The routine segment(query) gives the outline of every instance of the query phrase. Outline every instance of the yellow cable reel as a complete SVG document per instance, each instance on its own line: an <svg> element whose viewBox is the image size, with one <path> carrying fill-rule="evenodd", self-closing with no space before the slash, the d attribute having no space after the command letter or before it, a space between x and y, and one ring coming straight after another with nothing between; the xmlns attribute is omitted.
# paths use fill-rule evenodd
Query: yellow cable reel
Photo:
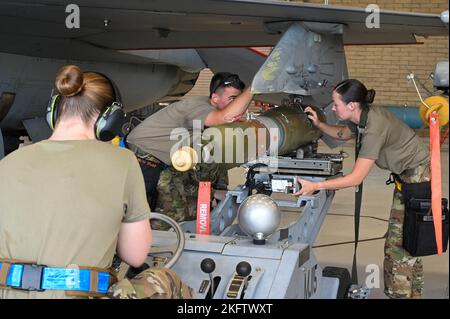
<svg viewBox="0 0 450 319"><path fill-rule="evenodd" d="M438 112L439 118L439 127L441 128L449 123L449 101L448 97L440 96L432 96L425 99L425 104L421 103L419 110L419 114L423 122L429 126L429 117L431 113L435 111ZM428 104L429 108L426 106Z"/></svg>

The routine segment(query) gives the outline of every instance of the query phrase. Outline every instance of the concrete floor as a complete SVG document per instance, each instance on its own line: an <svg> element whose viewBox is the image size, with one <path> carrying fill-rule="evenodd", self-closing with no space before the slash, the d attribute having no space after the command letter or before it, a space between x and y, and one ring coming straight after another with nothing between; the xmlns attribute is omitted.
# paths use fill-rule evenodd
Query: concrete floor
<svg viewBox="0 0 450 319"><path fill-rule="evenodd" d="M389 176L389 172L375 167L364 181L363 203L361 211L360 238L363 242L359 243L357 256L359 281L360 285L373 278L378 279L379 285L374 281L368 283L378 288L371 288L370 299L386 299L383 290L383 256L384 238L376 239L384 236L387 230L389 214L392 200L393 185L386 186L385 182ZM314 246L324 246L314 248L315 253L322 267L329 266L345 267L351 270L353 255L354 243L325 246L332 244L347 242L354 240L354 225L353 221L354 205L354 189L350 188L337 191L333 202ZM449 262L448 251L441 256L430 256L424 257L424 275L425 281L424 298L431 299L449 299ZM344 174L350 173L354 163L354 145L351 141L335 149L330 149L325 145L319 144L319 152L338 153L341 149L351 156L344 161ZM449 198L449 165L448 142L443 145L441 154L443 197ZM245 178L244 170L240 168L235 168L229 171L230 183L230 189L244 182ZM284 219L290 217L284 215ZM379 276L374 275L377 271Z"/></svg>

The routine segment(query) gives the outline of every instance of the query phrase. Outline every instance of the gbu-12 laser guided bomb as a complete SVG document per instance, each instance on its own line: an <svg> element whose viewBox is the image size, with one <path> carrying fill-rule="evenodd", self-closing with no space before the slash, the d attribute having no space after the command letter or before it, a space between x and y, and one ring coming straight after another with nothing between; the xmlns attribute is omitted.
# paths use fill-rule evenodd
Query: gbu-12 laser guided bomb
<svg viewBox="0 0 450 319"><path fill-rule="evenodd" d="M183 171L193 168L197 162L201 161L205 163L224 163L229 168L237 166L267 155L275 156L288 154L296 151L302 146L315 142L320 138L321 133L311 122L304 111L301 104L297 103L295 105L276 107L259 115L247 121L240 121L208 128L202 134L200 140L194 140L191 148L185 146L172 154L172 164L178 170ZM324 120L323 114L317 109L320 119Z"/></svg>

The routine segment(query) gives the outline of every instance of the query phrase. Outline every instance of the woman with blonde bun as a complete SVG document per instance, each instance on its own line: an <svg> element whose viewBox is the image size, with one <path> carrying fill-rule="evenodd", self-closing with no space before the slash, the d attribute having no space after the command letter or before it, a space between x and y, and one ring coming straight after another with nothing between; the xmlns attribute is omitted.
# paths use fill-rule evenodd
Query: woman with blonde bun
<svg viewBox="0 0 450 319"><path fill-rule="evenodd" d="M307 181L299 178L301 189L296 195L309 195L316 191L324 189L341 189L360 185L367 176L375 163L380 168L390 170L401 184L416 184L430 181L430 161L428 149L423 145L414 131L389 112L380 107L371 107L375 94L375 90L369 90L358 80L350 79L337 84L332 94L333 103L333 110L338 118L349 123L348 125L330 125L320 121L315 111L311 108L304 109L313 124L326 134L339 140L349 140L356 137L359 129L361 138L359 152L354 166L351 172L345 176L318 182ZM385 244L384 273L385 294L391 298L421 298L423 287L423 264L421 258L411 256L403 247L403 226L405 214L404 198L400 190L397 186L394 190L393 202L389 222L388 233Z"/></svg>
<svg viewBox="0 0 450 319"><path fill-rule="evenodd" d="M128 150L100 141L94 128L98 124L99 116L117 99L112 82L102 74L91 72L82 72L76 65L67 65L58 70L54 84L58 97L54 101L51 119L54 131L49 139L22 148L8 155L0 163L0 298L59 298L104 295L113 277L107 272L116 252L121 259L131 266L140 267L146 258L151 243L150 212L141 170L134 154Z"/></svg>

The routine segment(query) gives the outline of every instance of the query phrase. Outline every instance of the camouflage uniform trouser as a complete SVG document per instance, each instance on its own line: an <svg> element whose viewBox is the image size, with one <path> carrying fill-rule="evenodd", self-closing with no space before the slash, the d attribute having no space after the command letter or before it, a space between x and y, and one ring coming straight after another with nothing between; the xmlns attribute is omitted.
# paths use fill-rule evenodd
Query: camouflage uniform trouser
<svg viewBox="0 0 450 319"><path fill-rule="evenodd" d="M123 279L111 286L108 291L108 298L115 299L192 299L193 295L193 290L183 282L174 271L164 268L150 268L145 270L131 279Z"/></svg>
<svg viewBox="0 0 450 319"><path fill-rule="evenodd" d="M199 181L211 181L211 201L213 201L213 193L214 189L221 189L226 190L228 185L228 172L224 165L216 164L199 164L196 169L185 172L180 172L171 167L161 172L157 188L158 192L158 196L156 212L162 213L172 218L178 222L184 221L195 220L196 218L197 205L198 187Z"/></svg>
<svg viewBox="0 0 450 319"><path fill-rule="evenodd" d="M403 227L405 211L405 207L402 193L395 187L389 222L388 232L384 249L384 274L385 294L391 298L421 298L424 284L423 273L423 263L421 258L411 256L407 251L403 249ZM416 168L411 174L405 175L400 175L404 183L416 183L430 181L430 169L429 165L423 165Z"/></svg>

